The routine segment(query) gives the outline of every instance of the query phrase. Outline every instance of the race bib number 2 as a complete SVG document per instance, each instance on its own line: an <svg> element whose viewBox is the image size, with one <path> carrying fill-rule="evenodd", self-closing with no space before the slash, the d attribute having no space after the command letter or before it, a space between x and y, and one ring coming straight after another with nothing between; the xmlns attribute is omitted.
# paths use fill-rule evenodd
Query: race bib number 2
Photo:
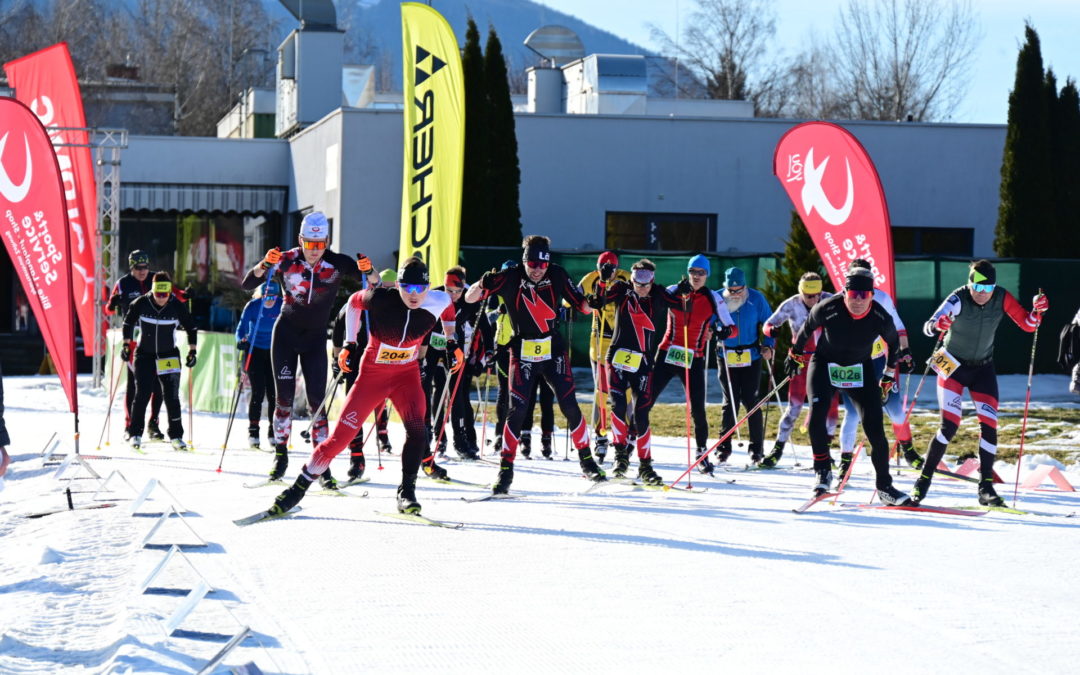
<svg viewBox="0 0 1080 675"><path fill-rule="evenodd" d="M545 361L551 359L551 336L545 338L532 340L528 339L522 340L521 347L521 358L523 361L536 362Z"/></svg>
<svg viewBox="0 0 1080 675"><path fill-rule="evenodd" d="M665 360L666 363L679 366L685 368L690 368L694 357L693 352L686 348L673 345L669 347Z"/></svg>
<svg viewBox="0 0 1080 675"><path fill-rule="evenodd" d="M930 366L936 373L944 379L948 379L960 365L958 360L950 354L943 348L934 352L930 359Z"/></svg>
<svg viewBox="0 0 1080 675"><path fill-rule="evenodd" d="M617 369L628 372L637 372L641 365L643 354L639 352L627 349L619 348L612 357L612 366Z"/></svg>

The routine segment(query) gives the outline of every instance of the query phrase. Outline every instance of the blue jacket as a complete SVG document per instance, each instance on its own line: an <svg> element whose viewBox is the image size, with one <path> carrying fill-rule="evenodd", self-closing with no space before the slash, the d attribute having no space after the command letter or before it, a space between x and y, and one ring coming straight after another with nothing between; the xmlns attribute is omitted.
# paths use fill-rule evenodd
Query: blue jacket
<svg viewBox="0 0 1080 675"><path fill-rule="evenodd" d="M236 330L236 338L238 342L247 339L253 347L261 349L269 349L271 345L272 332L274 324L281 311L282 305L281 297L278 296L273 306L268 308L263 307L263 298L253 299L245 306ZM258 322L257 333L252 335L256 328ZM261 319L259 314L261 309Z"/></svg>
<svg viewBox="0 0 1080 675"><path fill-rule="evenodd" d="M761 326L773 313L764 295L756 289L748 288L748 298L739 309L731 313L731 317L738 328L737 336L724 340L724 345L728 350L736 347L757 344ZM771 348L775 345L775 339L763 335L760 343ZM751 359L756 360L761 356L756 346L751 351ZM725 304L722 292L716 292L718 303Z"/></svg>

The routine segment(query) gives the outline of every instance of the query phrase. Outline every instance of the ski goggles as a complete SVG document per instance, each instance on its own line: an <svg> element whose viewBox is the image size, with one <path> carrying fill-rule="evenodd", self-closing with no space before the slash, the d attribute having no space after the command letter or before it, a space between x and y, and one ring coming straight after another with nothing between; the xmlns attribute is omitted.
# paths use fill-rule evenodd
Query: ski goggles
<svg viewBox="0 0 1080 675"><path fill-rule="evenodd" d="M655 276L654 271L642 268L632 270L631 276L634 283L638 285L647 285L651 283Z"/></svg>
<svg viewBox="0 0 1080 675"><path fill-rule="evenodd" d="M302 247L306 250L324 250L327 246L327 240L311 240L303 239L301 241Z"/></svg>
<svg viewBox="0 0 1080 675"><path fill-rule="evenodd" d="M153 283L153 294L158 297L167 297L172 291L172 283L168 281L158 281Z"/></svg>
<svg viewBox="0 0 1080 675"><path fill-rule="evenodd" d="M970 285L973 291L977 292L986 293L991 293L995 290L996 284L990 284L976 283L972 282Z"/></svg>
<svg viewBox="0 0 1080 675"><path fill-rule="evenodd" d="M429 284L399 284L399 289L404 292L410 294L421 294L427 291L429 287Z"/></svg>
<svg viewBox="0 0 1080 675"><path fill-rule="evenodd" d="M730 286L726 288L726 289L729 294L737 294L741 293L745 290L746 286Z"/></svg>
<svg viewBox="0 0 1080 675"><path fill-rule="evenodd" d="M867 299L871 298L873 294L873 290L859 290L849 289L845 291L846 297L853 299Z"/></svg>
<svg viewBox="0 0 1080 675"><path fill-rule="evenodd" d="M699 268L688 268L687 272L691 276L708 276L708 272L706 270Z"/></svg>
<svg viewBox="0 0 1080 675"><path fill-rule="evenodd" d="M541 270L546 270L550 264L545 261L536 261L528 260L524 262L528 269Z"/></svg>

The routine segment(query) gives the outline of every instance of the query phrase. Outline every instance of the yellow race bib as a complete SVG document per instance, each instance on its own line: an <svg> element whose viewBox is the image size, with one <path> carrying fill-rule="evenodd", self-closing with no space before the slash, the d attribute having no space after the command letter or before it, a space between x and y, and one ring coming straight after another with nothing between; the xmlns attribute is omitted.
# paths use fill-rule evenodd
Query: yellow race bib
<svg viewBox="0 0 1080 675"><path fill-rule="evenodd" d="M612 366L617 369L628 372L637 372L641 365L643 353L623 348L619 348L612 357Z"/></svg>
<svg viewBox="0 0 1080 675"><path fill-rule="evenodd" d="M417 350L416 346L404 347L395 347L383 344L379 346L376 353L375 364L401 365L409 363L416 359Z"/></svg>
<svg viewBox="0 0 1080 675"><path fill-rule="evenodd" d="M752 362L750 350L726 350L725 352L727 365L731 368L747 367L751 365Z"/></svg>
<svg viewBox="0 0 1080 675"><path fill-rule="evenodd" d="M157 374L162 375L182 372L181 371L181 363L179 357L170 357L166 358L157 359L155 363Z"/></svg>
<svg viewBox="0 0 1080 675"><path fill-rule="evenodd" d="M875 359L879 357L884 355L886 351L886 344L884 340L879 336L875 341L872 348L872 354L871 358Z"/></svg>
<svg viewBox="0 0 1080 675"><path fill-rule="evenodd" d="M942 347L933 353L930 360L930 366L942 378L947 379L953 374L960 364L958 360L950 354Z"/></svg>
<svg viewBox="0 0 1080 675"><path fill-rule="evenodd" d="M521 342L521 361L538 362L550 360L551 356L551 336L539 339L523 339Z"/></svg>

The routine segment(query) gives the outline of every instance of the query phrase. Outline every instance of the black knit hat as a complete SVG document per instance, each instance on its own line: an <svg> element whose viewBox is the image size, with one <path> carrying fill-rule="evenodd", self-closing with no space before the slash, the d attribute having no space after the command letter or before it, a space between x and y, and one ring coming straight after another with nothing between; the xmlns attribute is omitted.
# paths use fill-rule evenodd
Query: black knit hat
<svg viewBox="0 0 1080 675"><path fill-rule="evenodd" d="M868 270L861 268L855 268L848 271L846 276L845 287L846 290L866 291L872 291L874 287L874 279L872 273Z"/></svg>
<svg viewBox="0 0 1080 675"><path fill-rule="evenodd" d="M429 284L429 275L427 266L419 257L411 257L405 260L398 272L398 283L403 285L424 284Z"/></svg>

